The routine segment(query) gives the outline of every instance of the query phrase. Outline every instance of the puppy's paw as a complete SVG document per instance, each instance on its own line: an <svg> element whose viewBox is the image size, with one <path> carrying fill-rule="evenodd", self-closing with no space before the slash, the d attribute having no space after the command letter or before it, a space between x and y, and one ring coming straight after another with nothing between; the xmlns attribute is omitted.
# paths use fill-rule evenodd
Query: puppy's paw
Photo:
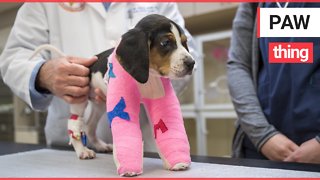
<svg viewBox="0 0 320 180"><path fill-rule="evenodd" d="M107 144L104 142L100 140L96 141L98 142L93 143L93 147L99 152L112 152L113 148L112 144Z"/></svg>
<svg viewBox="0 0 320 180"><path fill-rule="evenodd" d="M96 156L95 152L85 147L84 146L83 150L78 153L79 160L80 159L92 159L96 157Z"/></svg>
<svg viewBox="0 0 320 180"><path fill-rule="evenodd" d="M177 163L177 164L173 166L170 170L175 171L179 171L188 169L189 165L190 164L184 163Z"/></svg>
<svg viewBox="0 0 320 180"><path fill-rule="evenodd" d="M170 163L164 158L163 157L161 153L159 153L160 156L163 161L163 167L167 170L176 171L180 171L188 169L191 163L192 162L184 161L185 162L181 161L183 162L179 161L181 162L177 161L179 162L174 164L175 165L170 165Z"/></svg>
<svg viewBox="0 0 320 180"><path fill-rule="evenodd" d="M135 172L127 172L119 175L122 177L133 177L139 175Z"/></svg>

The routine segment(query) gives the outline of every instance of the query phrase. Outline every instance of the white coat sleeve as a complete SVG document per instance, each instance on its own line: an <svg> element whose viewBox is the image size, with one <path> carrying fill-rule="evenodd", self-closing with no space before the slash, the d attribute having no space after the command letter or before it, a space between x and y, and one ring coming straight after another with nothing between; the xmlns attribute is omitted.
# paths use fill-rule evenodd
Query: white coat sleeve
<svg viewBox="0 0 320 180"><path fill-rule="evenodd" d="M35 102L42 102L41 105L34 103L30 96L30 82L32 73L35 67L45 59L39 56L30 61L29 59L33 53L34 49L40 45L49 43L49 33L47 20L45 11L42 4L38 3L25 3L19 10L13 27L4 50L0 57L0 69L3 80L10 88L13 92L16 95L26 102L31 107L36 110L45 110L49 104L52 97L51 95L37 98L44 98L40 100L39 99Z"/></svg>
<svg viewBox="0 0 320 180"><path fill-rule="evenodd" d="M160 9L159 7L159 12L160 14L165 16L181 26L188 40L187 43L190 54L192 55L196 62L196 66L199 60L199 56L197 48L195 42L193 38L189 32L185 27L185 22L183 17L180 12L176 3L159 3ZM190 80L190 76L186 76L188 77L178 80L172 80L173 85L175 90L177 94L182 93L185 88L187 84Z"/></svg>

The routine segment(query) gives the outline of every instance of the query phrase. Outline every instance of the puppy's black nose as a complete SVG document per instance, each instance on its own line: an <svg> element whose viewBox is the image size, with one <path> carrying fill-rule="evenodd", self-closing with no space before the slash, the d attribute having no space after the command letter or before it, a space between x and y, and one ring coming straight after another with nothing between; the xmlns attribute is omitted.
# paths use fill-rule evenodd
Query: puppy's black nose
<svg viewBox="0 0 320 180"><path fill-rule="evenodd" d="M195 64L195 61L193 59L189 59L185 61L184 60L184 65L185 65L188 71L192 71Z"/></svg>

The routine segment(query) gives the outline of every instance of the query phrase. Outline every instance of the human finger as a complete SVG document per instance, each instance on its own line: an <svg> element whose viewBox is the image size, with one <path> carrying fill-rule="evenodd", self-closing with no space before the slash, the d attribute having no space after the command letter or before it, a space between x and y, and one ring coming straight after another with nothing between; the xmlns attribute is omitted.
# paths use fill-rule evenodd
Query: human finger
<svg viewBox="0 0 320 180"><path fill-rule="evenodd" d="M106 96L102 90L98 88L95 88L94 92L95 92L96 97L99 97L101 100L105 101L106 100Z"/></svg>
<svg viewBox="0 0 320 180"><path fill-rule="evenodd" d="M67 77L67 81L69 85L74 86L84 87L89 85L89 77L86 77L78 76L71 75Z"/></svg>
<svg viewBox="0 0 320 180"><path fill-rule="evenodd" d="M89 58L85 58L70 56L67 57L67 58L70 63L72 63L82 65L88 67L93 64L93 63L97 61L98 58L96 56Z"/></svg>
<svg viewBox="0 0 320 180"><path fill-rule="evenodd" d="M67 103L72 104L78 104L83 102L87 100L87 96L82 96L76 97L69 95L63 95L63 97L62 97Z"/></svg>
<svg viewBox="0 0 320 180"><path fill-rule="evenodd" d="M83 87L73 86L67 86L64 91L65 93L65 95L69 95L74 97L87 96L88 96L89 92L89 87L87 86Z"/></svg>

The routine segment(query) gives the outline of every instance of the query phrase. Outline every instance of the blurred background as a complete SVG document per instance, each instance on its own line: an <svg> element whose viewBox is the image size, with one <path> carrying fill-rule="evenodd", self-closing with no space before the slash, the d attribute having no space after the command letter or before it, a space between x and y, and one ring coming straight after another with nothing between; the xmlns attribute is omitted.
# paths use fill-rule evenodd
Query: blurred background
<svg viewBox="0 0 320 180"><path fill-rule="evenodd" d="M191 149L191 153L195 155L202 155L226 157L230 157L231 153L231 143L234 130L234 123L237 118L231 103L226 81L226 65L227 55L231 33L232 23L238 4L236 3L178 3L179 8L185 19L186 27L194 37L197 44L200 56L197 70L187 88L179 97L181 104L187 132L190 141ZM3 82L0 77L0 141L8 141L24 143L45 144L44 132L44 128L46 113L34 112L19 99L13 95L8 87ZM12 26L14 22L17 11L23 3L0 3L0 54L3 49Z"/></svg>

